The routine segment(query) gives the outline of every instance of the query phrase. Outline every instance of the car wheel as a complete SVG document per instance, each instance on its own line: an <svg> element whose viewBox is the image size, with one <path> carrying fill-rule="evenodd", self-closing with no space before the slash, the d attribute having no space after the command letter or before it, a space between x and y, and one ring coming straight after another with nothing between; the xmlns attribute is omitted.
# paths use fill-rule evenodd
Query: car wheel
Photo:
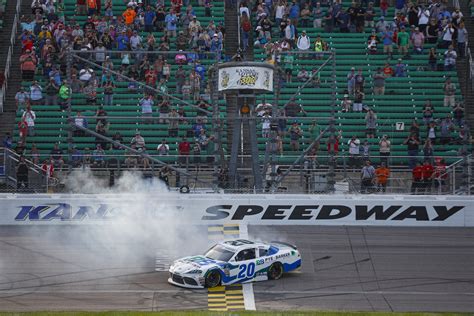
<svg viewBox="0 0 474 316"><path fill-rule="evenodd" d="M269 268L267 273L268 275L268 279L273 280L277 280L281 278L283 274L283 267L281 263L279 262L275 262L277 263L273 263Z"/></svg>
<svg viewBox="0 0 474 316"><path fill-rule="evenodd" d="M213 270L208 273L205 279L205 284L207 288L212 288L218 286L221 282L221 277L220 273L216 270Z"/></svg>

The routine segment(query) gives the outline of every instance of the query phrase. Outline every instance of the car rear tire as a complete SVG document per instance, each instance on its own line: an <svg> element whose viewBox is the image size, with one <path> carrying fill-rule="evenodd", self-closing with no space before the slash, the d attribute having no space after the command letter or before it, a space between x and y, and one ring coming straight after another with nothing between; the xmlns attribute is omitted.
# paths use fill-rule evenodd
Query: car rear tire
<svg viewBox="0 0 474 316"><path fill-rule="evenodd" d="M279 262L275 262L277 263L273 263L269 268L267 273L269 281L270 280L277 280L281 278L284 272L282 264Z"/></svg>
<svg viewBox="0 0 474 316"><path fill-rule="evenodd" d="M205 284L207 288L212 288L217 286L220 285L221 281L221 276L219 272L220 271L214 270L208 273L205 279Z"/></svg>

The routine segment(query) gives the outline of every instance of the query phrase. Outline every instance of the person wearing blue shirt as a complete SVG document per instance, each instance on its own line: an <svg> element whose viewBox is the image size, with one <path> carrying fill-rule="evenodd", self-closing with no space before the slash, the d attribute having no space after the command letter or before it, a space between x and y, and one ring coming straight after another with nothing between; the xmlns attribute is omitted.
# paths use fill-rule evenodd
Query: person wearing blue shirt
<svg viewBox="0 0 474 316"><path fill-rule="evenodd" d="M214 34L211 43L210 51L216 54L216 58L218 62L219 61L221 60L222 44L221 40L219 39L217 34Z"/></svg>
<svg viewBox="0 0 474 316"><path fill-rule="evenodd" d="M404 8L406 0L396 0L395 7L395 16L398 12L402 12L402 11Z"/></svg>
<svg viewBox="0 0 474 316"><path fill-rule="evenodd" d="M289 14L288 17L292 20L292 24L296 26L297 26L298 22L298 19L300 15L300 8L296 1L297 0L293 0L293 2L289 10Z"/></svg>
<svg viewBox="0 0 474 316"><path fill-rule="evenodd" d="M398 63L396 64L394 73L395 77L407 77L407 69L406 64L402 63L402 59L398 59Z"/></svg>
<svg viewBox="0 0 474 316"><path fill-rule="evenodd" d="M153 32L153 27L156 15L155 11L151 9L151 5L147 5L146 10L144 14L145 32Z"/></svg>
<svg viewBox="0 0 474 316"><path fill-rule="evenodd" d="M381 36L384 47L383 49L384 53L389 55L389 58L391 58L393 53L393 32L388 29L385 30L385 31L381 33Z"/></svg>
<svg viewBox="0 0 474 316"><path fill-rule="evenodd" d="M117 38L117 46L118 50L123 51L127 50L128 48L129 40L128 36L127 36L125 31L123 31Z"/></svg>
<svg viewBox="0 0 474 316"><path fill-rule="evenodd" d="M177 17L173 9L170 9L169 15L168 13L165 18L166 28L167 34L169 38L178 36L177 35Z"/></svg>
<svg viewBox="0 0 474 316"><path fill-rule="evenodd" d="M201 91L204 87L205 83L205 77L206 69L203 65L198 62L195 65L195 69L196 73L198 73L200 77Z"/></svg>

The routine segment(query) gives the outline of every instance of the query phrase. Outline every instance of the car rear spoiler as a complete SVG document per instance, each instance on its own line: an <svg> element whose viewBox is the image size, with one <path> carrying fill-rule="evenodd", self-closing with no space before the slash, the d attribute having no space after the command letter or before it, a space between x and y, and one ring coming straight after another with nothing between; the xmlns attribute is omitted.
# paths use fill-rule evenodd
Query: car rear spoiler
<svg viewBox="0 0 474 316"><path fill-rule="evenodd" d="M297 250L297 247L296 246L285 242L277 241L271 241L271 244L279 244L287 246L295 250Z"/></svg>

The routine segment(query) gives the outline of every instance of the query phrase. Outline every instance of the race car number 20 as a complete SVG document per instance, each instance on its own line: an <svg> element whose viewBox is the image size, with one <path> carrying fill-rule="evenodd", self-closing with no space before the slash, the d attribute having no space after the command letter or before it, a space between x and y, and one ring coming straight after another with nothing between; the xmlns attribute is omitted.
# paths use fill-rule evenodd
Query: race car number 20
<svg viewBox="0 0 474 316"><path fill-rule="evenodd" d="M255 270L255 264L252 262L247 265L244 264L239 266L239 271L238 278L243 278L248 277L246 278L251 278L254 276Z"/></svg>

